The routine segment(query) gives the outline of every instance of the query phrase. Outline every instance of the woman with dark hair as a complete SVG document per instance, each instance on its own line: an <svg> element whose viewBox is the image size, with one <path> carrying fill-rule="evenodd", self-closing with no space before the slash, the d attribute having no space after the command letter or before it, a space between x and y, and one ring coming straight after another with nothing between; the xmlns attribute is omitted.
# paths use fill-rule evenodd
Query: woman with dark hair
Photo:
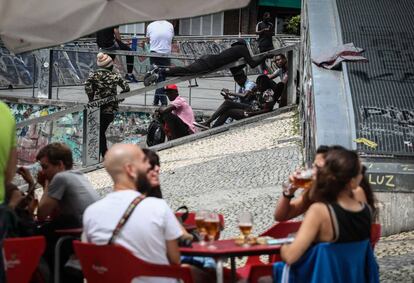
<svg viewBox="0 0 414 283"><path fill-rule="evenodd" d="M354 152L346 150L330 150L327 154L325 161L325 165L317 171L317 175L315 183L309 193L309 197L312 203L307 211L301 226L292 244L282 246L281 251L281 257L286 263L291 264L298 260L314 242L335 242L339 243L359 241L369 239L372 219L371 211L367 204L356 200L353 196L353 190L357 188L362 179L362 165L357 154Z"/></svg>
<svg viewBox="0 0 414 283"><path fill-rule="evenodd" d="M151 188L146 187L148 186L143 186L139 187L138 191L143 194L145 194L150 197L153 197L162 198L162 192L161 192L159 176L160 170L160 163L159 156L153 151L149 149L145 148L143 149L142 149L144 153L148 159L150 164L150 168L147 175L149 183L151 187Z"/></svg>
<svg viewBox="0 0 414 283"><path fill-rule="evenodd" d="M357 189L355 189L353 193L354 193L355 198L367 203L371 209L372 215L375 222L378 220L378 215L377 200L374 194L368 179L368 175L367 177L366 172L367 169L365 165L362 166L362 171L363 177Z"/></svg>
<svg viewBox="0 0 414 283"><path fill-rule="evenodd" d="M312 202L309 197L309 190L305 190L302 194L295 198L295 193L298 188L292 185L293 175L289 177L291 182L287 188L284 188L282 197L279 198L274 215L276 221L286 221L296 217L306 212ZM366 177L364 174L361 184L352 191L353 197L357 200L368 204L373 212L373 216L377 216L376 200ZM325 159L327 155L331 150L349 151L343 147L338 145L328 146L323 145L318 147L313 164L313 178L316 178L317 171L325 165Z"/></svg>

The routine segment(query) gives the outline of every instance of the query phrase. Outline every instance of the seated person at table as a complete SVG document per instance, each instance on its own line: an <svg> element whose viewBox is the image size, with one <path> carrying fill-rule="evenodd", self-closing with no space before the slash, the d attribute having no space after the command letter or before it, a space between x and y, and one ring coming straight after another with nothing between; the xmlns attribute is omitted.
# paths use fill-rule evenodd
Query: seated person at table
<svg viewBox="0 0 414 283"><path fill-rule="evenodd" d="M6 185L5 201L3 209L6 213L7 217L6 224L6 237L27 237L35 235L36 231L36 225L33 214L36 206L36 203L32 192L27 195L23 194L16 185L10 183Z"/></svg>
<svg viewBox="0 0 414 283"><path fill-rule="evenodd" d="M136 188L144 190L150 186L147 174L150 168L148 160L144 153L138 146L131 144L115 144L108 151L105 157L104 166L114 183L114 191L87 208L83 217L84 231L83 238L90 242L100 245L106 245L112 236L115 227L132 201L141 195ZM146 197L139 202L118 235L113 242L125 247L142 260L157 264L180 264L180 253L177 240L182 234L180 226L174 214L165 201L154 197ZM133 282L177 282L173 279L143 277L145 278L134 279Z"/></svg>
<svg viewBox="0 0 414 283"><path fill-rule="evenodd" d="M203 126L209 127L211 123L215 120L213 127L221 126L225 123L228 118L238 120L272 111L275 104L277 100L276 93L276 84L269 79L266 75L261 75L257 77L256 84L259 92L258 99L258 103L254 105L232 101L230 100L225 100L217 110L213 114L209 119L202 123Z"/></svg>
<svg viewBox="0 0 414 283"><path fill-rule="evenodd" d="M161 118L167 125L168 130L166 134L169 140L171 140L186 136L195 133L194 120L194 115L193 111L191 107L183 97L179 96L178 89L176 85L167 85L165 88L165 93L170 101L170 104L166 107L161 107L156 111L160 114Z"/></svg>
<svg viewBox="0 0 414 283"><path fill-rule="evenodd" d="M157 81L160 72L164 77L177 76L187 76L207 73L213 71L238 60L244 58L245 62L252 68L253 68L259 65L268 57L273 57L273 55L260 55L257 59L253 59L248 48L246 42L242 39L240 39L230 45L232 46L218 54L210 55L205 55L198 59L188 66L181 67L157 68L146 74L144 80L144 85L148 86Z"/></svg>
<svg viewBox="0 0 414 283"><path fill-rule="evenodd" d="M43 194L39 202L37 214L38 220L43 221L50 217L53 225L55 229L74 228L82 226L82 216L85 209L91 204L100 198L91 184L82 173L76 170L72 169L73 165L72 153L69 147L62 143L51 143L41 149L38 153L36 157L42 168L38 176L38 182L43 188Z"/></svg>
<svg viewBox="0 0 414 283"><path fill-rule="evenodd" d="M160 163L159 156L153 151L149 149L144 148L143 151L149 161L150 167L147 176L150 186L142 186L138 187L138 191L148 197L162 198L162 192L161 192L159 176L160 172ZM215 280L215 271L210 269L216 265L214 259L205 257L199 257L181 256L181 262L184 263L188 262L193 265L197 263L197 267L202 267L202 269L192 266L192 273L195 279L197 278L196 282L203 282L201 281L211 282ZM183 242L186 241L190 241L194 240L193 235L187 232L185 228L181 225L182 234L183 233L179 240Z"/></svg>
<svg viewBox="0 0 414 283"><path fill-rule="evenodd" d="M276 207L274 216L276 221L286 221L305 213L312 203L309 197L309 190L305 190L302 194L295 198L294 197L295 191L300 188L292 184L293 178L293 174L289 178L291 182L289 188L283 191L283 195L279 199ZM372 210L374 219L377 217L376 200L374 195L365 175L364 173L362 183L352 191L353 197L357 200L368 204ZM326 146L322 145L317 149L313 165L313 179L315 180L317 173L317 171L325 165L325 156L332 150L337 150L348 151L344 147L336 145L332 146ZM365 174L365 167L363 167L364 171Z"/></svg>
<svg viewBox="0 0 414 283"><path fill-rule="evenodd" d="M289 264L295 263L307 250L313 243L324 242L333 242L340 243L361 241L370 239L370 233L372 217L369 206L365 203L355 200L353 196L352 191L357 188L362 179L362 165L357 154L355 152L344 150L332 150L328 152L325 161L325 165L317 171L317 177L314 185L310 190L309 197L312 202L308 210L292 244L283 245L281 249L281 256L284 261Z"/></svg>

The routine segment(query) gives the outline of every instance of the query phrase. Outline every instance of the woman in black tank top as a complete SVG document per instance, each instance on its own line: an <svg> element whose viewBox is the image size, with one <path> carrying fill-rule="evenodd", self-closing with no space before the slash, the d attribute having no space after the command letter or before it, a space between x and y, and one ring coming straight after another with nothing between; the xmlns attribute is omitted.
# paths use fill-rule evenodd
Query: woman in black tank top
<svg viewBox="0 0 414 283"><path fill-rule="evenodd" d="M329 150L325 160L325 166L321 168L317 171L316 180L313 187L309 192L309 198L313 204L309 208L293 243L289 245L284 245L281 250L281 258L290 265L299 259L313 243L322 242L349 242L366 240L370 238L370 232L372 220L371 212L369 206L355 200L351 191L358 186L362 178L362 166L358 156L354 151L343 150Z"/></svg>

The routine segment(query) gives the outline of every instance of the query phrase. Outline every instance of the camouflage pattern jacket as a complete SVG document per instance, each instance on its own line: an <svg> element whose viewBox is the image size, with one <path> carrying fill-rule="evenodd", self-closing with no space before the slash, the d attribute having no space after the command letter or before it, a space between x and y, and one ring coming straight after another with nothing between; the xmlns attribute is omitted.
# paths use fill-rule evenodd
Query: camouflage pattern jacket
<svg viewBox="0 0 414 283"><path fill-rule="evenodd" d="M118 84L122 89L122 92L128 92L130 89L128 83L122 78L120 74L114 72L107 69L99 68L95 72L91 73L85 83L85 91L88 97L89 102L111 96L117 96L117 88ZM110 114L114 114L114 112L118 111L118 107L119 101L115 100L101 106L102 113Z"/></svg>

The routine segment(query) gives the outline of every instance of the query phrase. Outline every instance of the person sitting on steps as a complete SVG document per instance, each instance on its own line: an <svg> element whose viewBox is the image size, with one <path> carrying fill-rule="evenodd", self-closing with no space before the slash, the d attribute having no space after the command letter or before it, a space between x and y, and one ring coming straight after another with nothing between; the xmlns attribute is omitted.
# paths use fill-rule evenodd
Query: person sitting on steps
<svg viewBox="0 0 414 283"><path fill-rule="evenodd" d="M265 75L261 75L256 79L257 89L259 92L258 99L258 103L254 105L232 101L233 100L225 100L222 104L209 119L200 124L206 127L210 127L210 124L215 120L213 127L217 127L223 125L228 118L232 118L238 120L250 117L268 112L273 110L275 104L279 97L278 95L279 91L276 84L272 81Z"/></svg>
<svg viewBox="0 0 414 283"><path fill-rule="evenodd" d="M179 96L178 89L176 85L167 85L165 88L165 93L170 101L171 103L166 107L161 107L155 111L160 114L162 121L167 124L168 131L167 135L169 140L175 139L189 135L195 133L194 120L194 115L193 111L191 107L183 97Z"/></svg>

